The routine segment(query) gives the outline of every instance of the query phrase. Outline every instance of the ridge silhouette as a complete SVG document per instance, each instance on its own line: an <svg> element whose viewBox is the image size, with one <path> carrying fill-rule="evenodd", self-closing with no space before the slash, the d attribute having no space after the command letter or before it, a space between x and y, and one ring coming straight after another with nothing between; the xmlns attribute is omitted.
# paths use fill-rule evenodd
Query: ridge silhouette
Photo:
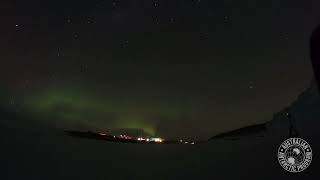
<svg viewBox="0 0 320 180"><path fill-rule="evenodd" d="M314 74L317 84L318 89L320 92L320 25L318 25L316 29L313 31L310 42L310 52L312 64L314 72Z"/></svg>

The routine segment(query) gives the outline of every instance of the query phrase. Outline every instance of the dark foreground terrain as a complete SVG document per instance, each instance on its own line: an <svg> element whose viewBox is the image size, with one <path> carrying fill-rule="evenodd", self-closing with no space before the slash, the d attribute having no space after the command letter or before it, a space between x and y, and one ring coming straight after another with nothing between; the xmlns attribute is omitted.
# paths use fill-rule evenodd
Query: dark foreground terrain
<svg viewBox="0 0 320 180"><path fill-rule="evenodd" d="M277 161L277 150L279 143L267 138L263 139L246 139L235 141L230 141L218 140L194 146L162 145L120 144L83 139L76 139L65 136L58 131L50 130L37 131L23 128L1 128L1 170L0 179L50 179L54 180L75 179L79 180L96 179L214 179L314 179L319 176L319 162L317 154L320 153L319 138L309 139L315 155L312 164L305 172L298 174L292 174L285 171L281 168Z"/></svg>

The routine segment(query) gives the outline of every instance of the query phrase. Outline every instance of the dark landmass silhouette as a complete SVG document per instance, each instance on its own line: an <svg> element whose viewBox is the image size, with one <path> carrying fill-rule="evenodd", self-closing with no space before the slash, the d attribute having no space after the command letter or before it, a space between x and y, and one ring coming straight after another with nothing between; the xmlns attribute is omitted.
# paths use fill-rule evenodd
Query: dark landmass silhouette
<svg viewBox="0 0 320 180"><path fill-rule="evenodd" d="M310 87L308 88L298 96L296 100L287 107L274 114L272 119L266 123L248 126L226 132L221 133L216 135L209 139L210 140L224 139L225 140L238 140L245 137L274 137L278 139L282 139L287 138L293 136L298 136L309 137L318 132L318 128L320 125L319 118L320 120L320 98L316 80L312 80Z"/></svg>
<svg viewBox="0 0 320 180"><path fill-rule="evenodd" d="M315 78L317 82L319 90L320 88L320 24L314 31L312 34L311 40L310 43L310 49L311 59L314 71Z"/></svg>
<svg viewBox="0 0 320 180"><path fill-rule="evenodd" d="M208 140L222 139L231 140L238 140L242 137L248 136L263 137L264 137L264 134L262 133L265 133L267 128L265 123L261 124L260 124L248 126L230 131L218 134Z"/></svg>

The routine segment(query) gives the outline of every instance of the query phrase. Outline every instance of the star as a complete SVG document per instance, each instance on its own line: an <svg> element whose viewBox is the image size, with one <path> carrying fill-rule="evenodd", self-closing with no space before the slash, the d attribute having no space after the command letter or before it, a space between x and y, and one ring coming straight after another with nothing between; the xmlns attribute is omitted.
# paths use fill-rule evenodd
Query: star
<svg viewBox="0 0 320 180"><path fill-rule="evenodd" d="M253 81L249 81L249 87L247 88L252 89L256 86L254 86L254 82Z"/></svg>
<svg viewBox="0 0 320 180"><path fill-rule="evenodd" d="M170 19L170 23L174 23L175 21L175 20L172 16Z"/></svg>
<svg viewBox="0 0 320 180"><path fill-rule="evenodd" d="M155 7L158 7L159 5L157 1L155 1L154 4Z"/></svg>
<svg viewBox="0 0 320 180"><path fill-rule="evenodd" d="M130 41L126 40L122 43L122 47L125 48L127 48L129 46L129 42Z"/></svg>
<svg viewBox="0 0 320 180"><path fill-rule="evenodd" d="M79 37L79 36L76 32L73 37L76 39L80 38Z"/></svg>
<svg viewBox="0 0 320 180"><path fill-rule="evenodd" d="M230 19L230 17L228 16L224 16L224 21L229 21Z"/></svg>
<svg viewBox="0 0 320 180"><path fill-rule="evenodd" d="M158 26L159 22L158 18L156 18L155 16L154 20L155 24L157 24Z"/></svg>
<svg viewBox="0 0 320 180"><path fill-rule="evenodd" d="M95 22L93 20L89 19L87 20L87 24L93 24Z"/></svg>

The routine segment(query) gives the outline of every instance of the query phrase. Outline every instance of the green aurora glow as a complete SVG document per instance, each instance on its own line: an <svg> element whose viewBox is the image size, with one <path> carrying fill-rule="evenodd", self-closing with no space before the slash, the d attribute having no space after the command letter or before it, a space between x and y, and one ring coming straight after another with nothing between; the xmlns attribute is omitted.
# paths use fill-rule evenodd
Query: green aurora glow
<svg viewBox="0 0 320 180"><path fill-rule="evenodd" d="M49 89L40 93L38 92L26 97L23 101L23 106L26 112L37 118L45 121L45 123L53 124L60 127L85 127L95 129L123 128L134 129L143 129L147 134L154 135L156 134L157 122L153 118L151 122L149 118L163 111L171 116L176 117L176 113L168 107L162 106L151 107L149 104L135 104L130 101L119 100L115 97L103 98L98 98L97 95L93 95L89 93L85 93L77 91L57 89Z"/></svg>

